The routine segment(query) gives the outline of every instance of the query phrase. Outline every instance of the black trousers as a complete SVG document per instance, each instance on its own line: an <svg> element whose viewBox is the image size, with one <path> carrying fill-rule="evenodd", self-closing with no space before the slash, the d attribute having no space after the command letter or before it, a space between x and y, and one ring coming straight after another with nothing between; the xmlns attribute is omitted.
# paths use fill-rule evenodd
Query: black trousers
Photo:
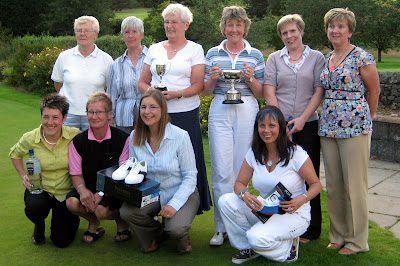
<svg viewBox="0 0 400 266"><path fill-rule="evenodd" d="M44 240L45 224L45 219L52 208L51 233L50 237L55 246L60 247L66 247L72 243L75 237L80 222L79 217L73 214L67 209L65 201L59 202L56 198L51 196L45 191L40 194L31 194L27 189L24 196L25 206L25 214L35 225L34 237L37 242Z"/></svg>
<svg viewBox="0 0 400 266"><path fill-rule="evenodd" d="M304 127L302 131L293 134L293 142L303 147L304 150L306 150L313 164L316 173L319 179L320 159L320 139L318 135L318 121L314 120L316 121L306 122ZM303 234L302 237L312 240L320 238L321 230L322 216L321 212L320 193L315 198L310 201L311 209L311 218L310 225L306 233ZM310 187L306 184L307 190Z"/></svg>

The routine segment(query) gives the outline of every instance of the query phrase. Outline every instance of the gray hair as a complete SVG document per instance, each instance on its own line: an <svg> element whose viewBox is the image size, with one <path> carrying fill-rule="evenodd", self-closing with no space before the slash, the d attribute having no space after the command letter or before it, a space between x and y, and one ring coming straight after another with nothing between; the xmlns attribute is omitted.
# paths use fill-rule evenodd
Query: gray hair
<svg viewBox="0 0 400 266"><path fill-rule="evenodd" d="M125 30L133 28L138 30L141 34L144 34L144 30L143 21L140 19L134 16L129 16L124 19L121 24L121 33L123 34Z"/></svg>
<svg viewBox="0 0 400 266"><path fill-rule="evenodd" d="M75 19L74 24L74 30L77 30L78 25L90 22L91 24L92 22L92 29L97 33L99 33L100 28L98 20L95 17L91 16L82 16Z"/></svg>
<svg viewBox="0 0 400 266"><path fill-rule="evenodd" d="M193 15L189 8L183 5L178 3L168 5L162 12L162 16L165 20L165 17L171 14L173 14L180 15L182 22L186 23L188 22L189 24L192 23L193 19Z"/></svg>

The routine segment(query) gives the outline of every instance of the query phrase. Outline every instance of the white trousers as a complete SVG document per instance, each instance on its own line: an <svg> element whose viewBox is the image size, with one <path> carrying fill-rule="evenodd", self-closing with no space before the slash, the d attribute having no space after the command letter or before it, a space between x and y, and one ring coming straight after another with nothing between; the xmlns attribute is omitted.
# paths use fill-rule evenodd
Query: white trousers
<svg viewBox="0 0 400 266"><path fill-rule="evenodd" d="M264 224L257 218L240 198L234 193L229 193L222 196L219 200L219 204L222 218L226 228L231 245L238 250L247 249L251 249L263 256L273 261L282 262L286 261L290 254L291 248L293 243L293 239L303 234L307 229L309 225L309 221L297 213L291 214L287 213L283 215L275 214Z"/></svg>
<svg viewBox="0 0 400 266"><path fill-rule="evenodd" d="M255 119L259 108L256 99L252 96L242 96L243 104L223 104L224 99L224 95L215 95L210 107L209 116L209 141L212 171L212 188L214 207L214 212L215 228L216 232L226 232L218 206L218 200L223 194L233 192L233 187L245 156L251 144Z"/></svg>

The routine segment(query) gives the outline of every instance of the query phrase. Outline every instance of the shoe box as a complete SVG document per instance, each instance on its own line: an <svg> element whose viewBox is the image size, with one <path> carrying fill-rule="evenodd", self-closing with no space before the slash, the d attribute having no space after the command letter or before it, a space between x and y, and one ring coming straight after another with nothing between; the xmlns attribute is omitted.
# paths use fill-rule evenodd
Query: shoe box
<svg viewBox="0 0 400 266"><path fill-rule="evenodd" d="M97 172L97 190L102 191L106 194L122 200L139 208L142 208L154 202L159 201L159 191L160 185L157 181L146 178L139 184L135 185L131 185L125 184L124 180L118 181L111 179L112 174L119 166L113 166Z"/></svg>

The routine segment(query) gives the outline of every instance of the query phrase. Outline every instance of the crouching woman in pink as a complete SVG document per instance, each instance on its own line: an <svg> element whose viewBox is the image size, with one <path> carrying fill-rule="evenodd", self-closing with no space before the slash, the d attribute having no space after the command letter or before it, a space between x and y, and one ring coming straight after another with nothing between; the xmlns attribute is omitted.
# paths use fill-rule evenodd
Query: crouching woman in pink
<svg viewBox="0 0 400 266"><path fill-rule="evenodd" d="M322 186L318 179L309 156L301 147L291 142L286 134L287 126L282 112L276 106L267 106L259 111L255 121L252 145L246 155L234 187L234 193L227 193L218 200L224 224L226 228L231 245L241 251L236 255L232 257L232 263L239 264L258 257L262 256L274 261L283 262L292 262L298 259L299 237L307 230L310 220L310 206L309 201L320 193ZM281 201L279 206L284 214L274 214L263 224L251 211L258 211L263 207L263 203L256 196L251 194L247 189L250 180L260 196L265 198L272 189L280 182L292 193L291 201ZM307 192L305 182L306 180L310 188Z"/></svg>

